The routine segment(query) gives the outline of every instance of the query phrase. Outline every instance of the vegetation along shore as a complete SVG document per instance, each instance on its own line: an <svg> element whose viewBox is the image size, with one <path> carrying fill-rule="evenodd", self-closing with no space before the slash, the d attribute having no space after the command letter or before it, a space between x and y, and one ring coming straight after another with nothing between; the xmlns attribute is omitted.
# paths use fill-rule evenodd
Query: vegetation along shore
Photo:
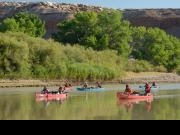
<svg viewBox="0 0 180 135"><path fill-rule="evenodd" d="M145 81L151 82L156 81L154 82L161 83L180 83L180 76L176 74L172 73L167 73L149 72L140 72L142 73L127 72L125 77L119 80L103 81L102 83L103 85L108 84L116 84L116 85L128 83L133 84L141 84L147 82ZM52 86L58 86L64 84L65 80L31 80L33 79L25 80L21 79L15 80L5 79L1 79L0 82L0 88L17 87L35 87ZM73 86L77 86L83 83L81 82L71 81L71 83ZM93 84L95 83L93 82L88 82Z"/></svg>
<svg viewBox="0 0 180 135"><path fill-rule="evenodd" d="M70 19L65 20L58 23L56 32L52 34L49 39L45 39L46 30L45 29L46 24L38 15L23 11L17 13L9 18L5 18L0 21L0 87L12 87L53 85L57 85L64 80L69 80L77 84L77 82L87 81L91 82L98 81L109 83L111 82L124 83L142 83L146 81L167 82L180 82L178 74L180 74L180 39L168 34L163 30L159 28L147 27L142 26L136 27L132 25L129 21L125 20L121 11L113 9L102 9L99 11L88 11L78 12Z"/></svg>

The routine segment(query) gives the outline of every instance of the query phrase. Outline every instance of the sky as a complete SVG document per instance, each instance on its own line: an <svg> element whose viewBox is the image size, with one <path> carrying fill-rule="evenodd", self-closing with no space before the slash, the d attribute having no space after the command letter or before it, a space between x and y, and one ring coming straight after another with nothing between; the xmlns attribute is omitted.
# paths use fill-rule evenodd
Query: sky
<svg viewBox="0 0 180 135"><path fill-rule="evenodd" d="M135 9L150 8L180 8L180 0L44 0L46 1L53 2L64 3L79 4L92 5L104 7L120 9L127 9L131 8ZM44 1L42 0L0 0L0 1L13 2L33 2Z"/></svg>

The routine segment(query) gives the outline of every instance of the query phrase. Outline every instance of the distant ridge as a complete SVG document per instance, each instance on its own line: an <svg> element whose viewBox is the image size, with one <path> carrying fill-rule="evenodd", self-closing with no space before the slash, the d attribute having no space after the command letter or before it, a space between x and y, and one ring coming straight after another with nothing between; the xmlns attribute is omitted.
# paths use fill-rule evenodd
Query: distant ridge
<svg viewBox="0 0 180 135"><path fill-rule="evenodd" d="M57 31L57 26L56 28L57 23L58 23L64 20L73 18L74 14L80 11L92 11L99 12L103 10L104 9L103 7L91 6L84 5L80 4L72 4L60 3L45 1L47 2L35 2L37 3L31 2L0 2L0 18L1 20L5 18L10 17L17 13L22 11L26 11L39 15L41 19L43 19L46 23L46 29L47 33L45 37L48 38L50 37L52 33ZM125 10L117 9L122 11L123 13L124 19L128 20L130 21L132 25L136 26L157 27L163 29L170 34L180 38L180 9L173 9L169 8L167 9L123 9Z"/></svg>

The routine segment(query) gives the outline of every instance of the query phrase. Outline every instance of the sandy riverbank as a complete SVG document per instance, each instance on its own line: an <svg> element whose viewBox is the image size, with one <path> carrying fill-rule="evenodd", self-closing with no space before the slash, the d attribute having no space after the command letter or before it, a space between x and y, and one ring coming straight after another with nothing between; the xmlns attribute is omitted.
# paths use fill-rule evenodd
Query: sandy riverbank
<svg viewBox="0 0 180 135"><path fill-rule="evenodd" d="M127 72L125 76L120 80L115 81L111 81L103 82L105 84L109 84L129 83L143 83L147 81L150 82L156 81L158 83L180 83L180 76L176 74L172 73L168 73L150 72L145 72L139 73ZM60 84L64 84L64 81L60 80L11 80L5 79L7 80L0 80L0 88L9 87L34 87L49 86L59 86ZM72 85L80 85L81 82L72 82Z"/></svg>
<svg viewBox="0 0 180 135"><path fill-rule="evenodd" d="M152 72L145 72L137 73L131 72L127 72L125 76L122 80L121 82L124 83L143 83L149 81L147 82L152 82L154 81L160 83L179 83L180 81L180 76L174 73L168 73Z"/></svg>

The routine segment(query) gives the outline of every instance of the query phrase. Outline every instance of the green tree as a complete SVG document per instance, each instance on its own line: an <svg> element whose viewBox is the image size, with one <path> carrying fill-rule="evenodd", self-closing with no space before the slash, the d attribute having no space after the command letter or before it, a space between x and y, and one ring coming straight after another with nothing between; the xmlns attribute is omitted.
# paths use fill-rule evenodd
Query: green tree
<svg viewBox="0 0 180 135"><path fill-rule="evenodd" d="M146 48L144 42L145 44L145 40L144 36L146 32L146 27L134 27L130 28L132 29L132 37L133 39L131 43L132 49L132 55L137 59L143 60L144 58L144 53Z"/></svg>
<svg viewBox="0 0 180 135"><path fill-rule="evenodd" d="M63 22L58 24L58 32L53 36L55 40L60 42L74 44L79 44L87 48L90 47L94 49L95 50L101 50L110 49L117 50L119 55L123 55L123 56L127 57L131 51L129 44L131 40L131 31L129 28L129 22L122 20L122 15L119 11L113 10L105 10L99 13L93 12L81 12L76 14L74 19L66 21Z"/></svg>
<svg viewBox="0 0 180 135"><path fill-rule="evenodd" d="M0 31L2 32L9 31L18 32L22 32L34 37L40 37L44 36L45 32L45 23L37 16L36 15L25 12L21 12L17 14L11 18L8 18L2 21L2 23L0 25Z"/></svg>
<svg viewBox="0 0 180 135"><path fill-rule="evenodd" d="M16 20L11 18L12 19L8 18L4 20L3 23L0 24L0 31L4 32L8 30L13 32L17 32L19 28L19 23L16 22Z"/></svg>
<svg viewBox="0 0 180 135"><path fill-rule="evenodd" d="M162 65L165 66L168 71L172 71L173 70L179 65L180 59L179 60L180 54L180 41L176 38L169 35L164 31L158 28L152 28L138 27L136 28L132 28L133 34L133 41L131 44L133 49L132 50L132 54L136 59L145 60L146 60L153 64L153 65L160 66Z"/></svg>
<svg viewBox="0 0 180 135"><path fill-rule="evenodd" d="M105 10L98 14L98 26L99 26L101 30L98 36L99 39L105 39L105 40L107 43L108 48L113 49L118 51L118 55L119 54L123 56L128 57L131 52L131 47L130 49L129 43L131 40L131 31L129 25L130 25L128 21L122 20L122 14L120 11L114 10ZM105 37L107 38L104 38Z"/></svg>
<svg viewBox="0 0 180 135"><path fill-rule="evenodd" d="M71 20L67 20L63 22L58 24L58 28L59 30L57 34L54 34L54 38L58 41L66 43L74 44L79 43L83 44L87 42L95 42L91 40L93 39L93 34L95 34L97 21L97 14L94 12L80 12L75 15L75 19ZM89 43L91 44L93 43Z"/></svg>

